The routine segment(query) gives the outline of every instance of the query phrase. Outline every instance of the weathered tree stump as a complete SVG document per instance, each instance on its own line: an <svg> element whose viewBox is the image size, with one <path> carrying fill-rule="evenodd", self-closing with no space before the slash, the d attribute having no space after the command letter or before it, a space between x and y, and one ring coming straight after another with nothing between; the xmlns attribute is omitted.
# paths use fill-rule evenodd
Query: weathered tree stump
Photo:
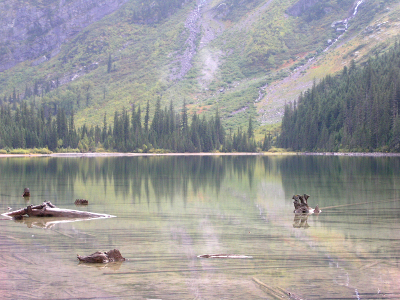
<svg viewBox="0 0 400 300"><path fill-rule="evenodd" d="M23 197L30 197L30 189L28 188L24 188L24 192Z"/></svg>
<svg viewBox="0 0 400 300"><path fill-rule="evenodd" d="M88 205L88 200L84 199L76 199L75 201L75 205Z"/></svg>
<svg viewBox="0 0 400 300"><path fill-rule="evenodd" d="M102 252L98 251L88 256L83 256L77 255L77 259L81 262L90 263L105 263L114 262L125 261L125 258L123 257L118 249L114 249L107 252Z"/></svg>
<svg viewBox="0 0 400 300"><path fill-rule="evenodd" d="M310 196L306 194L302 195L293 195L292 199L295 201L293 201L294 207L294 213L299 214L318 213L322 212L321 211L318 207L318 204L315 209L310 208L308 204L308 199Z"/></svg>

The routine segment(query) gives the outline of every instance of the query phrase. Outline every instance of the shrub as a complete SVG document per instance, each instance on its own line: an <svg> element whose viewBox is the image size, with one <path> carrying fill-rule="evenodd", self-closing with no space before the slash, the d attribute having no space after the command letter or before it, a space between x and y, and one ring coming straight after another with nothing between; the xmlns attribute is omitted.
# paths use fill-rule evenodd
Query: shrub
<svg viewBox="0 0 400 300"><path fill-rule="evenodd" d="M10 154L30 154L30 151L28 149L24 149L19 148L15 149L12 149L10 152Z"/></svg>
<svg viewBox="0 0 400 300"><path fill-rule="evenodd" d="M51 154L54 153L47 148L33 148L31 152L35 154Z"/></svg>

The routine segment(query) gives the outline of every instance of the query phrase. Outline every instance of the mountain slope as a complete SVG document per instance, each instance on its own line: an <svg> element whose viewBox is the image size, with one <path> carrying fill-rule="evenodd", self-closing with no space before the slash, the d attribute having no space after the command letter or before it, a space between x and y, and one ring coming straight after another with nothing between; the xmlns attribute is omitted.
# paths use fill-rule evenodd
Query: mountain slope
<svg viewBox="0 0 400 300"><path fill-rule="evenodd" d="M55 1L53 0L31 3L27 1L16 0L14 1L5 1L0 4L0 17L1 22L0 31L0 58L0 71L6 70L21 62L28 60L33 60L32 65L37 65L57 55L62 44L68 42L69 38L73 36L84 28L93 23L100 20L105 16L115 11L129 0L108 0L98 1L93 0L71 1Z"/></svg>
<svg viewBox="0 0 400 300"><path fill-rule="evenodd" d="M295 100L300 92L311 86L313 80L339 70L353 59L362 62L371 52L382 51L397 34L400 7L396 1L310 0L231 0L227 1L205 0L197 1L159 0L143 5L140 0L92 2L88 0L52 1L37 1L29 11L41 11L40 18L26 20L25 29L14 24L26 2L19 0L0 2L2 18L16 32L30 32L28 28L37 28L36 23L42 28L35 39L26 38L17 42L9 38L5 30L1 31L1 49L0 100L9 103L15 87L18 100L24 99L47 104L49 113L55 114L61 106L68 112L75 111L77 124L101 124L105 112L110 119L114 111L129 107L133 103L143 107L148 100L153 108L157 97L165 106L171 101L179 108L185 99L190 112L214 114L217 106L227 128L247 125L249 117L257 118L259 124L275 124L282 120L284 102ZM56 19L68 8L86 5L86 9L75 10L75 15L53 24L46 21ZM90 20L94 22L78 22L77 31L72 31L74 20ZM45 11L54 18L43 17ZM21 53L28 49L25 56L12 53ZM57 32L61 32L57 38L52 38ZM108 11L99 8L107 6Z"/></svg>

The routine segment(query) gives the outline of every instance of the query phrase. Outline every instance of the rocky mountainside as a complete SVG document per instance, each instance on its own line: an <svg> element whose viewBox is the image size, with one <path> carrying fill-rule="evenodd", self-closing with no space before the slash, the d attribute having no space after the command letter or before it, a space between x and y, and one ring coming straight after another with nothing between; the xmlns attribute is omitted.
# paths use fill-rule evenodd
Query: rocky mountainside
<svg viewBox="0 0 400 300"><path fill-rule="evenodd" d="M76 112L77 123L102 124L104 113L110 118L114 110L121 110L133 104L144 106L147 101L154 103L159 96L166 106L171 100L178 109L186 100L190 112L213 114L218 107L226 127L233 129L246 124L250 116L260 125L280 124L285 102L294 100L316 80L341 69L353 60L362 64L369 56L383 52L396 38L399 26L400 9L398 1L386 0L194 0L157 0L146 2L135 0L38 0L34 1L14 0L2 0L0 4L0 103L27 101L49 105L49 113L56 114L59 108L65 108L67 112Z"/></svg>
<svg viewBox="0 0 400 300"><path fill-rule="evenodd" d="M48 1L41 5L35 5L35 2L23 1L13 0L15 1L5 1L0 3L0 71L6 70L21 62L31 60L34 66L52 58L59 53L61 45L68 42L69 40L89 25L101 19L105 16L115 11L129 0L89 0L69 1L65 0L57 1Z"/></svg>

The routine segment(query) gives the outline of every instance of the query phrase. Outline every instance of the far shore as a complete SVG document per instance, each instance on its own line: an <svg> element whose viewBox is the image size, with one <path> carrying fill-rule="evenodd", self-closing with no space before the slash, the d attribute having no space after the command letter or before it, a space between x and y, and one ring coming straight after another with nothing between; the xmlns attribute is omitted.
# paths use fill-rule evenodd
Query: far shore
<svg viewBox="0 0 400 300"><path fill-rule="evenodd" d="M400 153L391 153L373 152L369 153L353 152L282 152L258 152L252 153L244 152L220 153L216 152L208 153L203 152L201 153L132 153L104 152L100 153L94 152L92 153L62 153L40 154L0 154L0 158L19 157L142 157L146 156L150 157L155 156L297 156L295 155L304 156L354 156L377 157L400 157Z"/></svg>

